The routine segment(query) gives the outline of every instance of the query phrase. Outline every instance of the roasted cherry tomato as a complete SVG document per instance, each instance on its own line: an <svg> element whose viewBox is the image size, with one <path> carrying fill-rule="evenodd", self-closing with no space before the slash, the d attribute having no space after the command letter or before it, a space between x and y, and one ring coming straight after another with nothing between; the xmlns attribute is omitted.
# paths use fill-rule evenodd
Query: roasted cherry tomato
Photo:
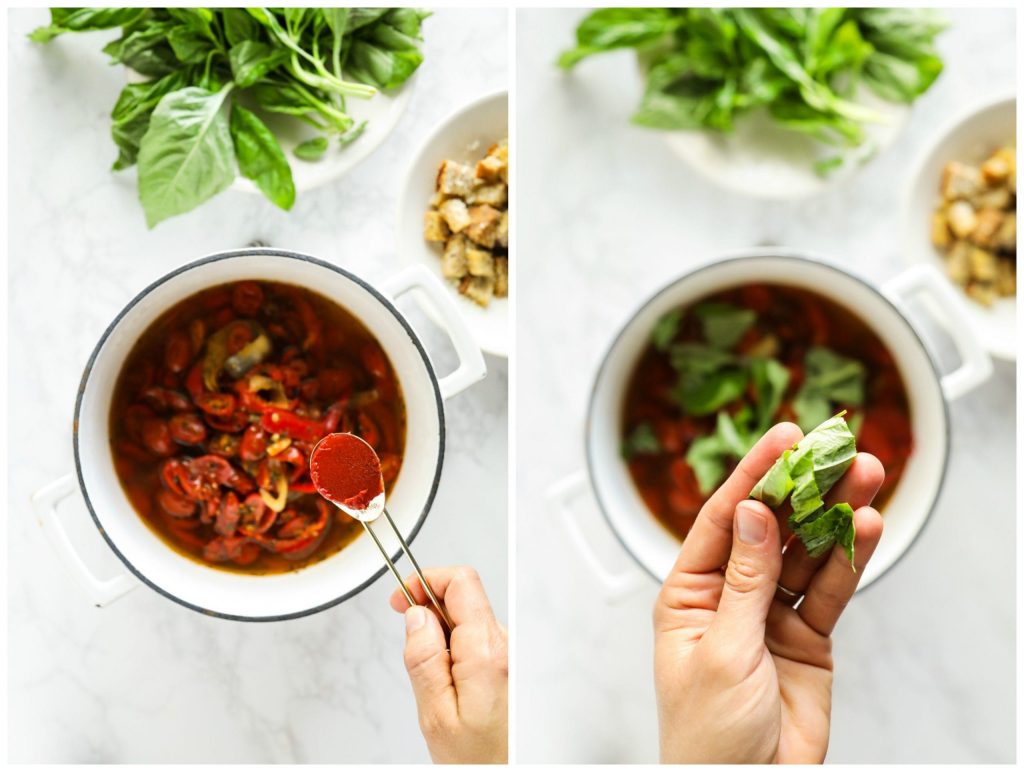
<svg viewBox="0 0 1024 772"><path fill-rule="evenodd" d="M167 422L158 418L149 418L142 423L142 441L146 448L158 456L169 456L174 452L175 446Z"/></svg>
<svg viewBox="0 0 1024 772"><path fill-rule="evenodd" d="M236 400L233 394L208 392L200 395L196 400L196 405L205 413L216 418L228 418L234 413L236 406Z"/></svg>
<svg viewBox="0 0 1024 772"><path fill-rule="evenodd" d="M174 331L167 339L164 358L165 366L169 371L176 374L185 370L191 358L192 347L188 337L184 332Z"/></svg>
<svg viewBox="0 0 1024 772"><path fill-rule="evenodd" d="M186 518L195 515L196 503L182 495L173 491L165 489L160 489L157 494L157 501L163 511L172 517L177 518Z"/></svg>
<svg viewBox="0 0 1024 772"><path fill-rule="evenodd" d="M239 315L245 317L257 316L263 301L263 291L257 283L249 281L244 281L236 284L232 292L232 306Z"/></svg>
<svg viewBox="0 0 1024 772"><path fill-rule="evenodd" d="M207 436L206 426L198 415L194 413L181 413L172 417L168 423L172 439L182 445L199 445L203 443Z"/></svg>

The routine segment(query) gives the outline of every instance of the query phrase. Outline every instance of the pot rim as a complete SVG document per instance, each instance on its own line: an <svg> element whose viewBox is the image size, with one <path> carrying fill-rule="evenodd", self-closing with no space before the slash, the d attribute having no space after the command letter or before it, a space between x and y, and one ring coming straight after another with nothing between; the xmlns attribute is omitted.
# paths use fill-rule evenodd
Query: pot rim
<svg viewBox="0 0 1024 772"><path fill-rule="evenodd" d="M443 467L446 436L443 403L436 374L419 338L409 323L392 302L371 284L343 268L303 253L274 248L252 247L213 253L181 266L153 281L131 299L107 326L89 357L77 390L73 423L73 448L76 474L85 504L95 525L109 547L134 576L153 590L180 605L205 615L233 621L258 622L273 622L300 618L320 612L339 604L363 591L388 571L386 564L356 587L335 598L316 606L289 613L269 616L238 615L215 611L184 600L156 584L130 562L111 539L94 509L85 484L79 445L79 418L85 391L97 357L109 337L124 317L144 298L159 287L187 271L224 260L250 256L271 256L309 263L342 275L370 294L391 313L404 329L423 362L433 389L438 416L438 459L432 483L424 506L405 540L411 545L422 527L435 499ZM390 557L396 562L402 554L400 549Z"/></svg>
<svg viewBox="0 0 1024 772"><path fill-rule="evenodd" d="M719 258L704 262L670 280L640 302L618 330L607 347L591 385L584 428L584 443L587 471L599 511L617 540L630 557L659 584L664 581L636 553L616 526L594 482L596 464L590 439L597 388L606 376L606 370L610 356L622 337L643 310L658 298L670 291L686 279L723 264L770 258L802 263L812 263L834 271L870 290L902 320L926 356L941 399L944 421L942 467L938 485L926 507L924 519L914 536L895 560L873 579L870 584L857 590L861 592L875 585L908 554L931 520L936 505L945 483L950 453L950 424L949 403L941 388L941 375L930 351L915 327L901 310L875 286L860 276L814 253L780 247L754 247L730 252Z"/></svg>

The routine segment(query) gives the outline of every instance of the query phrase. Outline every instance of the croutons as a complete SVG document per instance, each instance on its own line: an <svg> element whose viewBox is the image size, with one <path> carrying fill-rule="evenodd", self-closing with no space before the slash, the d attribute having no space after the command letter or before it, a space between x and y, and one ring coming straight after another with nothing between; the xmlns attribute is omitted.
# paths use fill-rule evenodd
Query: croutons
<svg viewBox="0 0 1024 772"><path fill-rule="evenodd" d="M427 211L424 216L424 239L431 242L445 242L451 232L444 218L440 212L436 211Z"/></svg>
<svg viewBox="0 0 1024 772"><path fill-rule="evenodd" d="M473 241L488 248L493 248L496 242L497 230L501 217L501 212L488 205L469 206L468 213L470 222L465 228L466 235Z"/></svg>
<svg viewBox="0 0 1024 772"><path fill-rule="evenodd" d="M963 288L969 297L987 307L1000 297L1014 296L1016 292L1016 155L1014 147L1005 147L997 150L976 166L958 161L948 162L944 168L939 186L942 199L930 222L930 240L945 256L947 274L952 281Z"/></svg>
<svg viewBox="0 0 1024 772"><path fill-rule="evenodd" d="M494 259L492 255L489 251L470 247L466 251L466 261L469 273L475 276L494 277L495 273L494 266Z"/></svg>
<svg viewBox="0 0 1024 772"><path fill-rule="evenodd" d="M494 260L494 266L495 284L494 293L496 297L508 297L508 257L496 257Z"/></svg>
<svg viewBox="0 0 1024 772"><path fill-rule="evenodd" d="M459 233L449 238L445 246L442 256L442 275L449 279L460 279L468 273L468 268L466 254L466 238Z"/></svg>
<svg viewBox="0 0 1024 772"><path fill-rule="evenodd" d="M445 201L438 210L450 229L452 233L459 233L473 222L465 202L457 198L453 198Z"/></svg>
<svg viewBox="0 0 1024 772"><path fill-rule="evenodd" d="M508 194L508 142L503 140L490 146L484 158L468 164L445 158L439 166L434 193L429 201L430 207L424 218L424 240L441 245L441 269L444 277L457 283L459 292L480 305L486 307L494 296L506 297L508 293L508 250L509 238Z"/></svg>

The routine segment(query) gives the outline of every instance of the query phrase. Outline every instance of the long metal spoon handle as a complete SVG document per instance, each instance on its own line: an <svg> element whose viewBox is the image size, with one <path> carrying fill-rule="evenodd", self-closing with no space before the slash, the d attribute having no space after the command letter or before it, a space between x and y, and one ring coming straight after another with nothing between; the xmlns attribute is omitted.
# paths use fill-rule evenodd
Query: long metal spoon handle
<svg viewBox="0 0 1024 772"><path fill-rule="evenodd" d="M454 629L454 625L446 609L434 594L419 565L386 508L383 512L404 553L411 562L425 592L435 608L441 616L450 633Z"/></svg>
<svg viewBox="0 0 1024 772"><path fill-rule="evenodd" d="M392 561L383 545L368 523L364 521L360 521L365 529L370 535L377 546L380 552L398 583L404 595L410 606L418 605L405 583L400 573Z"/></svg>

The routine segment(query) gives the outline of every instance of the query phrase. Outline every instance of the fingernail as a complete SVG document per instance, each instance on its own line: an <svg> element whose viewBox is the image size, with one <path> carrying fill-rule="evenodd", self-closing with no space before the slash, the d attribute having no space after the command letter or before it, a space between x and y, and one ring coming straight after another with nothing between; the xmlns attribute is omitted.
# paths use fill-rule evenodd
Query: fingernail
<svg viewBox="0 0 1024 772"><path fill-rule="evenodd" d="M764 515L753 503L744 501L737 505L736 514L738 536L741 542L750 545L756 545L762 543L766 537L767 525Z"/></svg>
<svg viewBox="0 0 1024 772"><path fill-rule="evenodd" d="M426 610L421 606L412 606L406 612L405 616L407 633L411 633L417 630L423 626L426 620Z"/></svg>

